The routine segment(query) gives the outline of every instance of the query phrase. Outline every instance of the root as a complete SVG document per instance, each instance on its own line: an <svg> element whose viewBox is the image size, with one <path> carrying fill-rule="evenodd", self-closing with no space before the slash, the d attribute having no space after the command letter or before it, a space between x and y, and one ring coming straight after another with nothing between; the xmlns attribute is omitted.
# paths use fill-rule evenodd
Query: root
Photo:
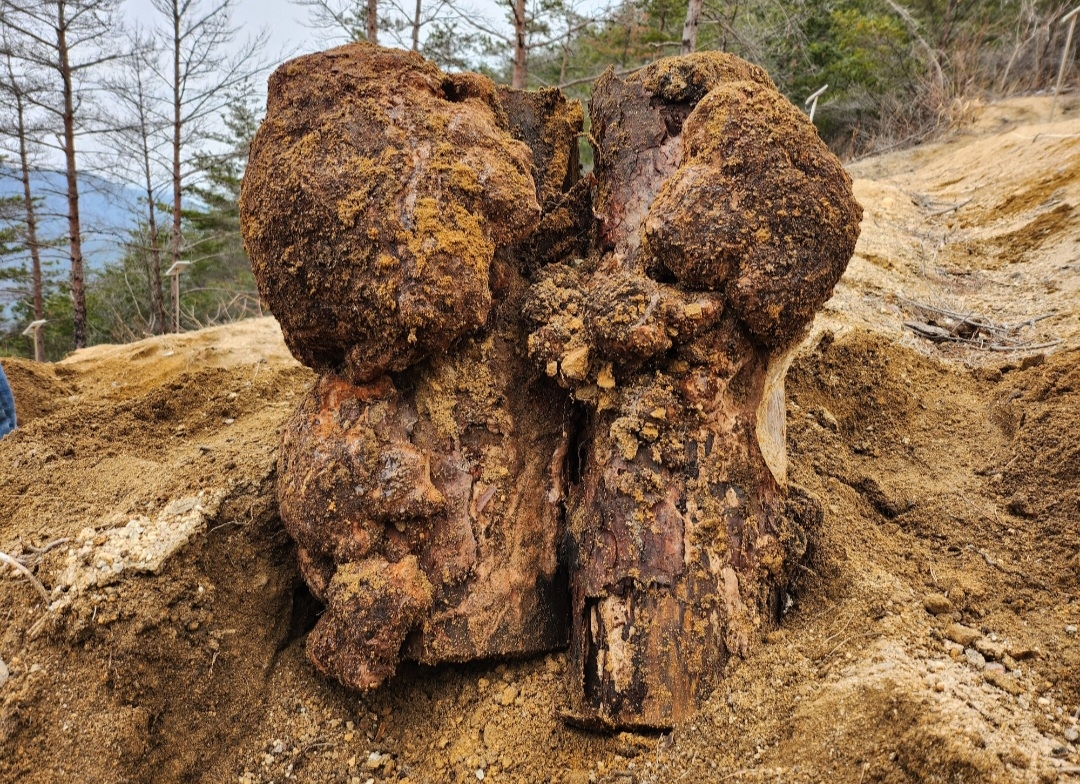
<svg viewBox="0 0 1080 784"><path fill-rule="evenodd" d="M32 572L24 565L19 561L6 553L0 552L0 562L8 565L25 576L37 590L41 597L47 609L50 604L49 594L44 586Z"/></svg>

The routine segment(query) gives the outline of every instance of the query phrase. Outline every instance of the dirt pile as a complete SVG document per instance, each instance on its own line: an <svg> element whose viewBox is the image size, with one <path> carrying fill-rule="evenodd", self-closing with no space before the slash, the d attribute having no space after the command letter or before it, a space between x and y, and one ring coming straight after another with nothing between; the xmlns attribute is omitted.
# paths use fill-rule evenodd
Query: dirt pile
<svg viewBox="0 0 1080 784"><path fill-rule="evenodd" d="M323 678L304 658L304 640L319 611L295 569L296 551L277 518L272 492L280 429L315 377L292 361L272 320L82 352L38 372L4 359L17 396L40 412L0 445L0 551L23 557L52 591L90 527L101 548L140 517L152 521L174 501L224 492L220 505L155 574L121 572L118 580L85 595L63 612L47 613L31 585L9 573L0 580L0 655L9 674L0 687L0 782L181 782L476 782L598 782L1066 782L1078 780L1077 711L1080 706L1080 583L1074 433L1080 402L1080 318L1076 256L1080 227L1072 212L1020 259L1006 264L990 251L968 254L960 242L1029 224L1057 204L1080 205L1080 192L1061 162L1080 149L1080 123L1073 107L1053 125L1031 124L1048 102L1029 99L984 110L984 119L945 143L855 164L854 190L868 212L854 262L793 362L788 382L789 481L822 499L821 534L779 629L766 635L758 652L733 669L705 707L670 733L601 735L567 728L555 715L565 701L565 653L511 663L429 667L409 664L380 690L361 698ZM1064 342L1040 351L1001 353L930 343L902 328L911 315L900 297L1013 323L1054 312L1025 332L1031 343ZM982 208L1040 188L1045 194L1014 215ZM949 213L927 214L971 197L973 202Z"/></svg>

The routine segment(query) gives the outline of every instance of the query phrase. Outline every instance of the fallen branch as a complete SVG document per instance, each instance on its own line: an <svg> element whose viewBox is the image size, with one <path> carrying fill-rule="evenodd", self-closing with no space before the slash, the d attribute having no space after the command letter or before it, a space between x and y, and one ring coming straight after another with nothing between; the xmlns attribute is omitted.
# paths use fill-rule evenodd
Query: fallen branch
<svg viewBox="0 0 1080 784"><path fill-rule="evenodd" d="M1043 314L1012 325L995 323L984 317L969 313L962 313L903 298L898 296L899 301L914 310L921 312L925 321L905 321L904 326L924 338L936 342L950 342L962 344L985 350L998 352L1029 351L1050 348L1062 342L1057 340L1040 343L1026 343L1019 339L1018 332L1056 314Z"/></svg>
<svg viewBox="0 0 1080 784"><path fill-rule="evenodd" d="M947 213L961 208L973 201L973 197L969 197L969 198L961 202L935 210L928 213L928 217L943 215Z"/></svg>

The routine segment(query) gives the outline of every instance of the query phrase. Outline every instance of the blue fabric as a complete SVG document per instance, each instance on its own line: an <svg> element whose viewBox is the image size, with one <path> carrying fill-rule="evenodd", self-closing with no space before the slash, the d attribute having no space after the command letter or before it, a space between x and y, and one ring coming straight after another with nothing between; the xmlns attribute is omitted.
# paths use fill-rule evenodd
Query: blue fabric
<svg viewBox="0 0 1080 784"><path fill-rule="evenodd" d="M16 428L16 416L14 399L8 382L4 374L2 366L0 366L0 438Z"/></svg>

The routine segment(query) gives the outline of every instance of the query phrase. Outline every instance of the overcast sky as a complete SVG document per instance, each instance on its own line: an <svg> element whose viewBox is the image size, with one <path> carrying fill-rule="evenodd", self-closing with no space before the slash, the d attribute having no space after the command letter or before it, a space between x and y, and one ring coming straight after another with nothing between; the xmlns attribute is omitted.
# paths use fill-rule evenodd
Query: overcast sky
<svg viewBox="0 0 1080 784"><path fill-rule="evenodd" d="M271 39L270 53L298 54L318 50L324 46L319 35L307 26L307 12L287 0L234 0L233 20L235 25L253 33L264 27L269 31ZM160 17L153 9L150 0L127 0L124 16L129 21L139 20L148 27L160 23Z"/></svg>
<svg viewBox="0 0 1080 784"><path fill-rule="evenodd" d="M236 25L252 33L264 27L269 31L271 43L267 53L276 57L280 52L286 57L320 50L341 40L332 40L309 27L306 9L298 7L288 0L234 0L233 20ZM159 23L161 17L154 13L150 0L126 0L125 16L129 21L139 20L149 26ZM479 12L492 21L501 22L503 15L497 4L499 0L471 0L460 5ZM382 42L392 45L389 41Z"/></svg>

